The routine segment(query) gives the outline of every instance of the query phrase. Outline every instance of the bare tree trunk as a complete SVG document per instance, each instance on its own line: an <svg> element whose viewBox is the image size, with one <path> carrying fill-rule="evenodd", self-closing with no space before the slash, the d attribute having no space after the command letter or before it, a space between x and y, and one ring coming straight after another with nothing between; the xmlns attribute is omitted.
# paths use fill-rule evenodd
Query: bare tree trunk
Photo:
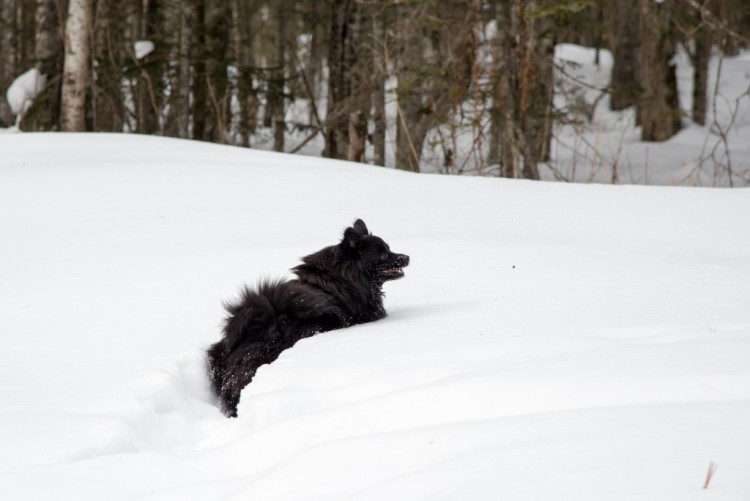
<svg viewBox="0 0 750 501"><path fill-rule="evenodd" d="M204 136L206 140L224 143L228 123L227 68L226 61L228 41L228 34L226 28L226 24L229 12L227 0L205 0L206 56L206 74L210 113L209 113Z"/></svg>
<svg viewBox="0 0 750 501"><path fill-rule="evenodd" d="M207 140L206 133L206 124L209 111L209 99L207 82L206 59L205 48L207 39L205 17L205 0L193 0L195 8L195 26L197 53L195 57L194 68L193 101L193 139L203 140Z"/></svg>
<svg viewBox="0 0 750 501"><path fill-rule="evenodd" d="M510 2L503 2L498 9L496 59L498 66L497 98L500 136L499 141L501 155L500 160L501 169L500 173L502 177L513 178L521 177L522 165L522 138L517 110L517 104L520 98L518 94L518 73L517 36L520 11Z"/></svg>
<svg viewBox="0 0 750 501"><path fill-rule="evenodd" d="M374 87L372 95L374 113L373 118L374 129L373 134L373 165L385 166L386 126L385 101L385 81L387 73L385 56L386 46L386 36L385 23L386 11L385 7L375 6L371 12L372 24L372 45L373 83Z"/></svg>
<svg viewBox="0 0 750 501"><path fill-rule="evenodd" d="M638 9L634 7L632 0L614 0L614 11L614 64L612 69L611 86L612 93L610 103L610 108L615 111L624 109L636 104L640 88L637 79L637 71L638 65L637 60L639 39L638 34Z"/></svg>
<svg viewBox="0 0 750 501"><path fill-rule="evenodd" d="M23 129L28 131L41 130L54 130L58 128L60 105L59 107L60 98L62 67L62 37L63 28L61 24L63 13L57 11L59 4L56 0L36 0L35 21L36 31L34 41L34 54L35 66L46 79L46 86L44 90L35 100L32 106L23 117Z"/></svg>
<svg viewBox="0 0 750 501"><path fill-rule="evenodd" d="M551 121L553 93L553 71L554 41L550 35L551 27L547 17L535 17L534 13L538 6L536 0L527 0L523 18L526 23L522 32L526 39L525 55L520 84L522 90L521 117L526 137L526 148L523 175L527 179L540 179L538 163L549 160L551 133Z"/></svg>
<svg viewBox="0 0 750 501"><path fill-rule="evenodd" d="M723 27L721 31L724 31L720 44L722 52L725 56L735 56L739 54L739 50L744 47L747 48L747 37L749 20L746 0L717 0L713 2L705 1L697 2L704 5L714 3L711 10L716 13L716 17L721 20ZM730 36L728 31L734 32L740 36ZM744 16L740 14L744 8Z"/></svg>
<svg viewBox="0 0 750 501"><path fill-rule="evenodd" d="M529 179L540 179L538 163L548 158L551 133L552 72L552 42L544 19L536 15L536 2L532 0L512 0L512 2L501 2L498 11L498 44L496 48L499 62L497 96L500 138L501 177L521 177Z"/></svg>
<svg viewBox="0 0 750 501"><path fill-rule="evenodd" d="M695 52L693 56L694 76L693 103L692 117L695 122L701 125L706 125L708 77L709 64L712 42L710 29L704 25L698 27L694 38L695 48Z"/></svg>
<svg viewBox="0 0 750 501"><path fill-rule="evenodd" d="M228 107L226 62L228 35L224 25L229 13L227 0L196 0L195 14L196 50L193 83L193 138L207 141L224 142L228 116L226 111Z"/></svg>
<svg viewBox="0 0 750 501"><path fill-rule="evenodd" d="M7 89L14 77L15 70L13 62L13 30L10 29L14 3L15 0L0 0L0 26L3 26L0 30L0 89ZM0 127L6 127L12 124L13 118L10 107L3 96L0 96Z"/></svg>
<svg viewBox="0 0 750 501"><path fill-rule="evenodd" d="M37 0L35 19L36 28L35 47L35 57L39 69L44 73L44 66L57 54L60 38L58 18L56 11L56 0Z"/></svg>
<svg viewBox="0 0 750 501"><path fill-rule="evenodd" d="M15 0L0 0L0 89L7 89L17 74L15 62L14 31L13 28L15 16ZM0 127L10 126L13 122L13 115L4 95L0 95Z"/></svg>
<svg viewBox="0 0 750 501"><path fill-rule="evenodd" d="M284 148L286 127L285 118L285 94L287 59L286 51L287 35L287 14L284 1L278 0L276 15L278 24L277 43L277 55L276 68L274 72L273 84L273 110L272 114L274 137L274 151L283 152Z"/></svg>
<svg viewBox="0 0 750 501"><path fill-rule="evenodd" d="M638 102L639 116L642 129L641 138L645 141L664 141L675 135L680 128L680 114L676 83L676 67L671 61L675 51L675 40L671 24L669 3L657 3L652 0L639 0L639 23L641 40L639 54L639 82L643 90Z"/></svg>
<svg viewBox="0 0 750 501"><path fill-rule="evenodd" d="M92 16L92 0L70 0L65 32L65 54L61 104L61 130L66 131L85 131L85 115L86 93L89 83L89 62Z"/></svg>
<svg viewBox="0 0 750 501"><path fill-rule="evenodd" d="M350 65L349 76L351 89L349 119L349 126L347 160L355 162L364 162L368 119L370 109L372 105L372 92L375 86L372 82L373 77L369 63L372 59L372 24L366 9L371 6L363 4L357 4L352 17L352 23L349 28L352 33L350 40Z"/></svg>
<svg viewBox="0 0 750 501"><path fill-rule="evenodd" d="M487 162L488 166L500 165L500 122L501 120L499 110L497 106L497 95L491 99L493 99L492 104L489 110L490 120L490 125L488 151ZM495 82L499 82L499 80L494 80Z"/></svg>
<svg viewBox="0 0 750 501"><path fill-rule="evenodd" d="M312 25L311 42L311 49L306 63L307 73L307 80L311 89L309 93L315 102L311 104L308 123L321 125L321 118L318 111L318 100L322 97L324 88L322 84L324 63L327 59L328 54L330 30L327 24L319 20ZM325 9L323 7L330 0L310 0L310 8L312 12L321 12Z"/></svg>
<svg viewBox="0 0 750 501"><path fill-rule="evenodd" d="M95 6L94 44L92 57L94 68L92 79L92 114L95 131L122 132L126 118L126 109L123 89L124 63L126 59L124 33L122 20L126 17L125 11L126 7L119 3L98 1Z"/></svg>
<svg viewBox="0 0 750 501"><path fill-rule="evenodd" d="M238 102L240 109L237 132L239 136L239 144L243 146L249 146L249 135L256 130L257 98L253 84L252 69L253 62L252 57L252 38L249 27L251 18L256 14L244 0L232 0L230 6L232 13L232 25L234 57L237 69L237 84Z"/></svg>
<svg viewBox="0 0 750 501"><path fill-rule="evenodd" d="M34 1L18 1L16 4L16 40L17 50L16 52L18 69L24 71L30 68L34 62L35 36L35 28L36 5Z"/></svg>
<svg viewBox="0 0 750 501"><path fill-rule="evenodd" d="M165 0L148 0L145 4L142 21L142 40L151 41L155 47L154 51L140 61L142 65L141 78L138 85L141 106L139 116L139 132L150 134L163 134L163 125L162 112L164 105L164 78L166 70L166 56L163 51L165 43L160 40L166 27L165 18Z"/></svg>
<svg viewBox="0 0 750 501"><path fill-rule="evenodd" d="M466 98L471 78L471 70L475 54L473 36L473 9L464 2L448 2L432 0L427 2L399 5L399 23L397 27L400 51L397 69L399 79L397 113L396 168L418 172L420 168L423 145L429 130L449 119L449 114L455 103L461 102Z"/></svg>
<svg viewBox="0 0 750 501"><path fill-rule="evenodd" d="M399 82L397 112L396 157L396 168L419 173L422 149L426 132L424 124L427 109L423 109L422 101L429 98L417 82L419 78L415 73L415 69L427 66L424 53L427 49L423 47L424 39L421 35L421 30L413 24L419 22L414 11L400 16L402 23L408 23L412 25L398 31L406 36L403 42L403 51L400 55L398 67ZM407 6L398 6L404 10Z"/></svg>
<svg viewBox="0 0 750 501"><path fill-rule="evenodd" d="M174 121L175 123L177 137L184 138L190 138L190 101L191 79L191 66L190 61L192 34L193 8L193 0L180 0L180 24L178 54L178 72L176 96L174 104L176 108Z"/></svg>
<svg viewBox="0 0 750 501"><path fill-rule="evenodd" d="M153 122L153 111L150 105L151 100L149 96L149 73L146 72L144 65L149 65L150 56L146 56L142 61L132 57L130 62L135 65L137 73L134 80L135 84L133 95L133 102L135 110L136 126L135 132L148 134L153 132L150 126ZM145 33L148 22L148 11L149 3L141 0L137 0L129 3L133 9L133 19L134 23L131 27L133 38L128 48L129 54L134 54L134 44L145 39L146 37Z"/></svg>
<svg viewBox="0 0 750 501"><path fill-rule="evenodd" d="M355 7L353 0L332 0L331 5L331 33L329 41L329 54L328 58L329 74L329 88L328 97L326 141L324 155L330 158L346 159L348 155L349 119L347 111L348 101L351 95L351 82L350 78L351 60L351 33L350 29Z"/></svg>
<svg viewBox="0 0 750 501"><path fill-rule="evenodd" d="M497 2L490 2L489 9L486 13L488 17L488 22L494 19L496 23L495 38L492 42L492 70L491 77L493 88L497 90L490 95L491 103L488 111L490 118L489 144L487 161L489 165L500 165L500 144L501 120L499 103L500 95L500 82L502 78L501 70L504 62L500 58L502 51L502 44L501 40L504 35L500 30L500 26L497 22L498 14L498 9Z"/></svg>

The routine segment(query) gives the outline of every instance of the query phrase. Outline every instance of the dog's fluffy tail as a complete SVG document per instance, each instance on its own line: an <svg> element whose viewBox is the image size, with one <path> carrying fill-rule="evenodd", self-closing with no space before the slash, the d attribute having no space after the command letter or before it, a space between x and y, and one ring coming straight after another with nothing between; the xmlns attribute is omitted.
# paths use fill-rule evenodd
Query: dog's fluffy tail
<svg viewBox="0 0 750 501"><path fill-rule="evenodd" d="M224 304L228 314L224 327L222 340L211 346L208 351L209 374L213 390L219 399L224 413L228 416L236 416L241 390L252 380L258 367L273 362L282 351L292 346L300 339L321 331L341 326L343 322L340 308L334 303L329 295L314 287L294 281L265 281L259 284L256 290L245 288L237 302Z"/></svg>
<svg viewBox="0 0 750 501"><path fill-rule="evenodd" d="M222 339L210 347L207 353L209 376L212 388L219 400L222 412L229 417L236 417L241 390L251 381L260 362L254 352L264 339L269 339L278 328L276 307L261 293L245 288L237 302L223 304L228 313L224 326ZM271 286L265 282L262 286Z"/></svg>
<svg viewBox="0 0 750 501"><path fill-rule="evenodd" d="M237 417L237 408L242 390L253 378L258 367L276 359L281 350L274 352L260 349L258 343L241 344L232 351L228 351L225 338L213 345L208 351L209 373L212 388L219 400L222 412L229 417Z"/></svg>
<svg viewBox="0 0 750 501"><path fill-rule="evenodd" d="M208 374L210 383L214 394L221 399L221 389L223 385L223 375L225 371L225 361L226 359L224 355L225 347L224 341L223 340L214 344L208 349L207 354ZM226 413L224 408L224 404L222 400L222 411Z"/></svg>

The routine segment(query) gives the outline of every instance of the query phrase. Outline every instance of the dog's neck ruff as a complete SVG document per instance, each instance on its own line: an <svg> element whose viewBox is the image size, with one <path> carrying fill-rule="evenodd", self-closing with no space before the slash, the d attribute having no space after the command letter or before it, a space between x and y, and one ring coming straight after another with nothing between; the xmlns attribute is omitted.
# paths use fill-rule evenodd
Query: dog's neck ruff
<svg viewBox="0 0 750 501"><path fill-rule="evenodd" d="M300 281L315 287L330 295L351 318L351 325L380 319L386 316L383 300L382 284L374 282L363 275L354 271L351 267L347 267L333 271L307 261L292 270L297 276ZM351 310L350 305L356 305L356 310ZM343 302L337 298L344 298Z"/></svg>

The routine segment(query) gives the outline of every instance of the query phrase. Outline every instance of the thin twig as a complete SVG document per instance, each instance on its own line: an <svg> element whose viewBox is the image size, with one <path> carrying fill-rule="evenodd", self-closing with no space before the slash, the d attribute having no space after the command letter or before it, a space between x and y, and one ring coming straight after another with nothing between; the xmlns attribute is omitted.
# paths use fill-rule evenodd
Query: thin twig
<svg viewBox="0 0 750 501"><path fill-rule="evenodd" d="M146 83L146 87L151 105L154 111L155 116L159 118L159 122L163 122L163 117L159 109L152 80L145 68L140 64L140 60L136 57L134 52L129 49L128 54L133 62L140 72ZM137 119L142 117L138 116Z"/></svg>
<svg viewBox="0 0 750 501"><path fill-rule="evenodd" d="M289 41L284 41L285 44L289 53L292 54L296 66L310 100L311 108L313 116L318 124L319 128L324 128L324 124L319 115L316 103L316 97L305 71L304 70L304 66L300 60L296 51ZM298 147L304 146L304 143Z"/></svg>
<svg viewBox="0 0 750 501"><path fill-rule="evenodd" d="M326 126L322 124L317 127L295 147L291 149L288 153L297 153L301 149L319 134Z"/></svg>
<svg viewBox="0 0 750 501"><path fill-rule="evenodd" d="M404 118L402 110L397 100L396 102L397 114L400 120L402 126L412 154L414 161L414 165L418 172L419 168L419 162L420 158L413 143L409 129Z"/></svg>
<svg viewBox="0 0 750 501"><path fill-rule="evenodd" d="M210 75L206 75L207 87L209 91L209 96L215 111L216 117L218 123L216 124L219 130L218 138L221 144L226 144L225 133L225 117L222 108L217 100L215 91L211 81ZM222 97L222 104L224 100Z"/></svg>
<svg viewBox="0 0 750 501"><path fill-rule="evenodd" d="M573 81L578 84L589 89L606 94L611 94L611 89L609 86L605 87L598 87L587 82L567 72L564 64L554 63L554 67L559 71L565 76Z"/></svg>
<svg viewBox="0 0 750 501"><path fill-rule="evenodd" d="M706 477L703 487L704 490L708 488L711 481L718 467L718 464L717 464L712 461L711 461L709 465L708 471Z"/></svg>

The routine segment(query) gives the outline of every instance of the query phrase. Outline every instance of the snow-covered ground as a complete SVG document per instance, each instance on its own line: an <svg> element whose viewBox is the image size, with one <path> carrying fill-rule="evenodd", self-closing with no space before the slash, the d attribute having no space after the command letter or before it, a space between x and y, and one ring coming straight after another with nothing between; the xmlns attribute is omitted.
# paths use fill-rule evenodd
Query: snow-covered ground
<svg viewBox="0 0 750 501"><path fill-rule="evenodd" d="M7 500L435 500L747 500L750 492L750 192L746 190L589 185L414 174L328 160L136 135L4 134L0 140L0 493ZM243 394L237 420L221 416L207 389L203 349L219 337L223 300L233 298L242 284L285 273L301 256L337 241L342 229L358 217L412 261L403 280L387 284L387 319L306 339L261 371ZM707 490L702 490L710 462L719 464Z"/></svg>

